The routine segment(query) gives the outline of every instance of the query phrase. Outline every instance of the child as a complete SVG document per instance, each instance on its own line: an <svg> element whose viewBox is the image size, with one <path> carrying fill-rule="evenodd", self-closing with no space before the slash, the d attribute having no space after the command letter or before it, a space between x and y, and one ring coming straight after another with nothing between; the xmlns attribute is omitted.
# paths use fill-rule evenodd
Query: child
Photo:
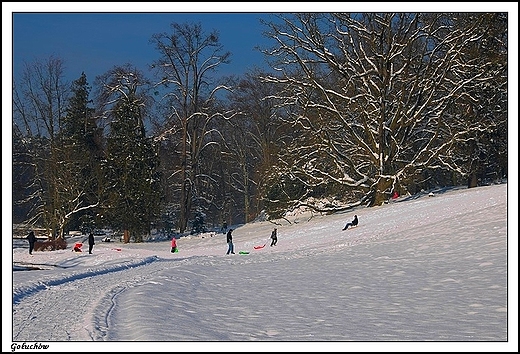
<svg viewBox="0 0 520 354"><path fill-rule="evenodd" d="M177 252L177 247L176 240L175 236L172 237L171 246L171 253L173 253Z"/></svg>
<svg viewBox="0 0 520 354"><path fill-rule="evenodd" d="M276 246L277 240L277 230L275 227L274 230L272 232L271 237L272 241L270 246Z"/></svg>
<svg viewBox="0 0 520 354"><path fill-rule="evenodd" d="M82 249L83 244L79 242L76 242L74 246L72 251L75 252L82 252L81 247Z"/></svg>

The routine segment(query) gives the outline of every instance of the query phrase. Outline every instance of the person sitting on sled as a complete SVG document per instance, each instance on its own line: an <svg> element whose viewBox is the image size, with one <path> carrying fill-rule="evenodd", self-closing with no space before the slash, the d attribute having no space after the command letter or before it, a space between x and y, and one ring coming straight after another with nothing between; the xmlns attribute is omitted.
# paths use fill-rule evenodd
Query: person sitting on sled
<svg viewBox="0 0 520 354"><path fill-rule="evenodd" d="M357 215L355 215L353 221L346 224L344 228L341 230L347 230L349 226L352 227L357 226L358 224L358 219Z"/></svg>
<svg viewBox="0 0 520 354"><path fill-rule="evenodd" d="M171 253L173 253L177 252L177 247L176 240L175 236L173 236L171 242Z"/></svg>

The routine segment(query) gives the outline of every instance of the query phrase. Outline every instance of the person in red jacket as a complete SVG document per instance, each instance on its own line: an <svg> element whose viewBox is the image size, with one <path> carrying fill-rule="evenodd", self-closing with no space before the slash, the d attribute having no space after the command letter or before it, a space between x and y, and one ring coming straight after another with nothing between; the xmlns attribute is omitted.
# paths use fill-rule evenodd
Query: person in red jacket
<svg viewBox="0 0 520 354"><path fill-rule="evenodd" d="M175 236L173 236L171 242L171 253L173 253L177 252L177 247L176 240Z"/></svg>

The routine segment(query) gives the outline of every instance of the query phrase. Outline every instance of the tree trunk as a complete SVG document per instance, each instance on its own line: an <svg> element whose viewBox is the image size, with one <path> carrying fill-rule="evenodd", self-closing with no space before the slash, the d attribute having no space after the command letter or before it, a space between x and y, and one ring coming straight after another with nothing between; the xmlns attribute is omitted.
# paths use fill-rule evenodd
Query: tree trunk
<svg viewBox="0 0 520 354"><path fill-rule="evenodd" d="M183 124L182 139L181 162L181 188L180 205L179 226L179 230L181 234L187 229L189 209L188 203L188 199L192 197L189 194L186 189L187 181L187 138L187 118L185 118L182 123Z"/></svg>
<svg viewBox="0 0 520 354"><path fill-rule="evenodd" d="M371 204L371 206L376 206L381 205L389 200L388 190L392 183L392 179L388 179L380 178L376 185L376 190L374 191L374 195L373 200Z"/></svg>
<svg viewBox="0 0 520 354"><path fill-rule="evenodd" d="M249 222L250 205L249 184L249 177L246 164L244 160L242 164L244 187L244 207L245 223Z"/></svg>
<svg viewBox="0 0 520 354"><path fill-rule="evenodd" d="M477 177L475 173L472 173L468 178L468 188L472 188L477 187Z"/></svg>

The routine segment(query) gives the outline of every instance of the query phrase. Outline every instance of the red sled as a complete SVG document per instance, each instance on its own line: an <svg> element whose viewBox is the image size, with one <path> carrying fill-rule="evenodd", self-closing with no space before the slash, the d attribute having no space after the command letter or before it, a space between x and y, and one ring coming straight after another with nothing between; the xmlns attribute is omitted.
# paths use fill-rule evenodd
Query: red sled
<svg viewBox="0 0 520 354"><path fill-rule="evenodd" d="M258 246L254 246L254 249L261 249L265 247L266 245L265 243L264 245Z"/></svg>

